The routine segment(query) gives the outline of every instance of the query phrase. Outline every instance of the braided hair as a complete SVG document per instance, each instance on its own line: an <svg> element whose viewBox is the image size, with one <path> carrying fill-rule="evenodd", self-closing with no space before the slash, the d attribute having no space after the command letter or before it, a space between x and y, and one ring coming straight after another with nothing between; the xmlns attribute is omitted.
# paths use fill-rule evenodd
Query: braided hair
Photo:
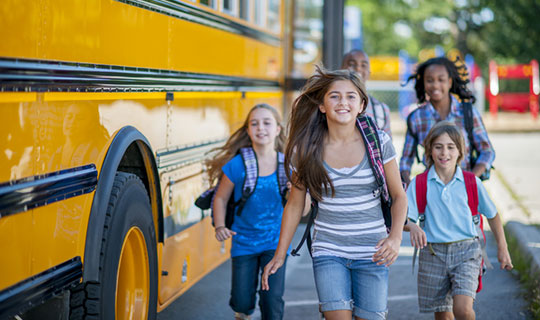
<svg viewBox="0 0 540 320"><path fill-rule="evenodd" d="M424 75L427 68L432 65L439 65L444 66L447 71L449 76L452 80L452 85L450 89L450 93L456 94L461 101L467 100L473 103L477 100L472 93L467 87L469 80L469 75L465 64L458 58L453 62L445 57L435 57L437 58L432 58L418 65L416 72L407 79L406 83L412 80L415 80L415 89L417 98L419 103L422 103L426 101L426 94L424 86Z"/></svg>

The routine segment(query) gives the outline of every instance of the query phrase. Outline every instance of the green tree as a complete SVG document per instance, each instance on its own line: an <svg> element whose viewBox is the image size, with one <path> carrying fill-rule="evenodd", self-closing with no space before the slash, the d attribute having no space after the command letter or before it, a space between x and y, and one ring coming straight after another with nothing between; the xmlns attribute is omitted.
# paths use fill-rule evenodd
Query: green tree
<svg viewBox="0 0 540 320"><path fill-rule="evenodd" d="M348 0L347 5L357 6L361 9L364 35L364 48L371 54L381 54L396 55L402 49L408 52L412 57L417 57L422 48L432 48L439 44L445 51L456 48L463 54L472 54L479 65L485 70L490 59L495 59L500 63L528 62L534 58L539 60L540 50L540 24L538 20L540 13L540 0L446 0L440 1L418 0Z"/></svg>

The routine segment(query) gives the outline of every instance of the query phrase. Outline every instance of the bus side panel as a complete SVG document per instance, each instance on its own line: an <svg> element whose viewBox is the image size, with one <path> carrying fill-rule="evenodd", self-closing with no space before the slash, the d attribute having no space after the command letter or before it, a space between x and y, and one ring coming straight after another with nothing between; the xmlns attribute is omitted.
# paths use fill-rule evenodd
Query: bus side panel
<svg viewBox="0 0 540 320"><path fill-rule="evenodd" d="M276 79L281 69L282 57L279 41L274 45L240 35L115 1L106 0L94 1L49 0L45 1L29 0L23 5L15 1L3 3L0 15L0 57L27 58L148 68L233 76L251 78Z"/></svg>
<svg viewBox="0 0 540 320"><path fill-rule="evenodd" d="M35 100L35 95L31 96L0 92L0 108L2 116L2 125L0 125L0 184L9 185L8 181L35 175L34 161L36 157L34 141L38 131L36 125L37 121L36 114L31 100ZM0 275L0 291L32 275L31 267L32 255L32 210L0 217Z"/></svg>
<svg viewBox="0 0 540 320"><path fill-rule="evenodd" d="M30 236L32 231L32 213L30 211L23 213L0 218L0 253L0 255L0 287L0 291L32 275L31 266L32 237Z"/></svg>

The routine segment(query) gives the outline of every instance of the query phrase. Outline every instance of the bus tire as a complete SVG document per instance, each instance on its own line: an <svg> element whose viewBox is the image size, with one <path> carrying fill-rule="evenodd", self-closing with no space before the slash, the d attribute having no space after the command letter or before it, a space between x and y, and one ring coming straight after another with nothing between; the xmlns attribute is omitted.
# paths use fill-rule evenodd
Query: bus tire
<svg viewBox="0 0 540 320"><path fill-rule="evenodd" d="M100 253L99 282L84 282L72 290L70 302L70 320L81 319L87 320L94 319L155 319L157 310L157 253L155 228L148 194L142 182L136 175L122 172L117 172L108 204L103 232L102 245Z"/></svg>

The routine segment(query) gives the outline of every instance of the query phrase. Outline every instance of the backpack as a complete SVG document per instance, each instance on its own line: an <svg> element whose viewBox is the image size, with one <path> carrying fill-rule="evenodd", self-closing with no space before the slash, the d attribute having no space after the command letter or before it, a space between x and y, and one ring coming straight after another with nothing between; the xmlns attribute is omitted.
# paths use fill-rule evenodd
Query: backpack
<svg viewBox="0 0 540 320"><path fill-rule="evenodd" d="M475 175L471 172L462 170L463 174L468 198L468 205L471 211L473 221L476 227L477 235L483 237L478 241L480 241L482 252L482 261L481 268L479 271L478 284L477 293L482 289L482 276L486 270L486 266L491 269L493 268L487 256L486 249L486 240L483 228L483 221L482 217L478 211L478 193ZM420 226L423 230L425 222L425 211L427 204L427 178L429 170L426 171L416 176L416 200L418 209ZM417 248L415 246L413 257L413 274L414 272L414 266L417 252Z"/></svg>
<svg viewBox="0 0 540 320"><path fill-rule="evenodd" d="M378 186L373 192L374 196L380 196L383 215L387 231L391 228L391 198L389 194L384 171L384 166L382 156L382 147L375 123L371 117L363 115L357 118L356 125L362 134L363 139L371 168ZM311 229L318 212L318 202L312 198L311 208L305 231L299 244L290 254L294 256L299 256L298 252L301 248L304 242L306 242L311 256Z"/></svg>
<svg viewBox="0 0 540 320"><path fill-rule="evenodd" d="M467 137L470 146L469 151L470 160L471 168L473 168L477 160L478 156L478 151L475 146L473 142L473 126L474 128L473 119L473 115L472 106L471 102L467 101L462 103L464 118L464 127L467 133ZM413 139L413 152L415 156L418 163L422 163L418 152L418 147L419 141L417 133L413 133L411 129L412 125L412 117L413 113L420 109L414 109L407 117L407 132ZM491 168L485 170L479 178L483 181L490 179L490 171L493 166L489 167Z"/></svg>
<svg viewBox="0 0 540 320"><path fill-rule="evenodd" d="M238 153L241 155L245 170L245 174L242 189L242 193L241 198L237 201L234 200L234 194L230 197L226 207L225 226L229 229L231 228L234 221L235 211L236 208L236 215L240 216L247 201L255 190L258 177L258 164L256 155L252 147L247 147L245 148L241 148ZM282 205L285 206L287 199L286 200L287 189L287 179L284 166L284 154L277 152L277 175L279 191L282 201ZM219 185L219 181L218 184L202 193L195 201L196 206L203 210L212 209L215 194ZM212 211L212 225L214 225L213 215Z"/></svg>

